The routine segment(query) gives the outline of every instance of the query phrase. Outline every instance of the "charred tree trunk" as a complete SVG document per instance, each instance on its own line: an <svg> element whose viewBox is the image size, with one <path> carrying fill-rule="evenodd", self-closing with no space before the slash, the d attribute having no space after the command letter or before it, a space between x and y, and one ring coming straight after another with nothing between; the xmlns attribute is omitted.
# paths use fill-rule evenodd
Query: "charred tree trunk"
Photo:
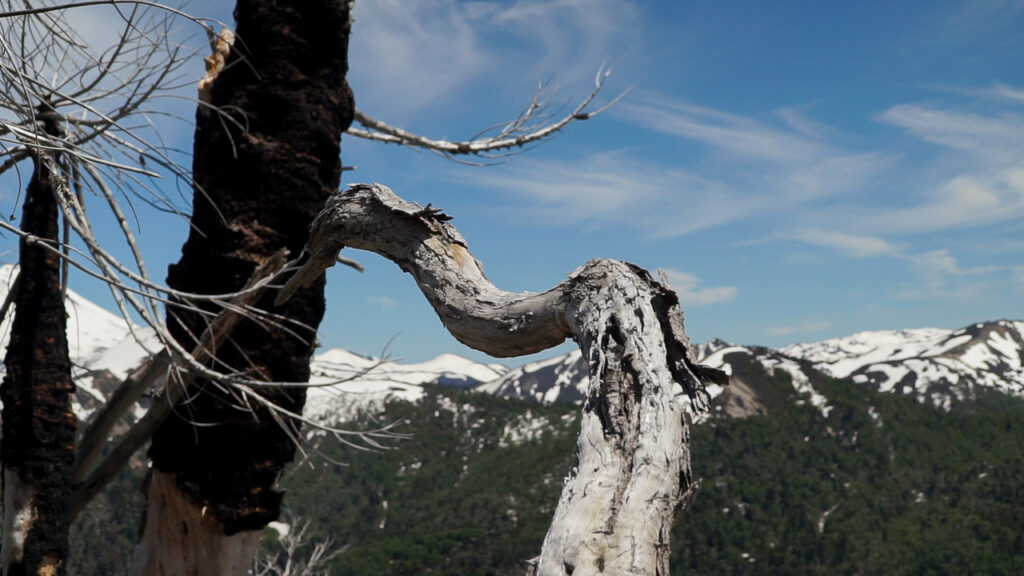
<svg viewBox="0 0 1024 576"><path fill-rule="evenodd" d="M56 244L58 236L58 208L49 170L38 160L27 191L23 213L22 228L27 235L20 240L20 275L14 302L16 309L5 359L6 373L0 391L2 402L3 521L2 572L4 576L64 574L68 550L69 504L76 424L71 402L74 390L66 334L66 318L60 279L60 256L42 243Z"/></svg>
<svg viewBox="0 0 1024 576"><path fill-rule="evenodd" d="M239 0L235 12L238 38L227 57L226 66L206 88L210 105L233 117L228 122L215 111L199 109L194 144L195 189L191 232L178 263L170 267L168 282L175 289L201 293L223 293L240 289L258 265L284 246L297 255L305 243L309 225L330 193L338 189L341 174L340 135L350 125L354 106L346 81L350 3L339 0L303 0L299 1ZM149 453L156 473L149 487L149 508L134 573L147 575L244 574L244 565L211 572L208 565L183 565L178 561L185 548L205 549L212 556L252 558L257 540L251 535L278 516L282 495L274 486L284 466L293 459L296 446L272 416L256 406L254 414L239 409L235 401L208 382L195 383L201 393L158 428ZM325 310L322 278L276 312L296 321L293 334L244 321L234 332L230 342L217 350L218 370L225 366L258 379L289 381L307 381L316 328ZM203 318L182 307L170 308L167 319L176 338L189 350L207 325ZM300 387L266 392L273 402L300 413L306 396ZM169 540L160 526L204 526ZM211 551L207 540L211 531L223 534ZM271 294L256 306L273 307Z"/></svg>
<svg viewBox="0 0 1024 576"><path fill-rule="evenodd" d="M699 487L691 475L688 430L684 417L684 397L696 414L708 409L703 381L725 381L721 372L696 365L689 356L689 344L676 294L638 267L620 261L592 260L572 273L566 281L543 293L509 293L490 284L466 243L441 212L406 202L382 185L354 185L349 191L333 195L310 229L310 259L282 290L278 300L286 301L297 288L322 276L323 270L335 263L338 251L347 246L377 252L412 275L448 330L463 343L496 356L516 356L540 351L572 338L578 343L589 364L590 381L576 451L576 463L567 480L540 555L528 572L533 575L554 576L609 574L668 575L669 532Z"/></svg>

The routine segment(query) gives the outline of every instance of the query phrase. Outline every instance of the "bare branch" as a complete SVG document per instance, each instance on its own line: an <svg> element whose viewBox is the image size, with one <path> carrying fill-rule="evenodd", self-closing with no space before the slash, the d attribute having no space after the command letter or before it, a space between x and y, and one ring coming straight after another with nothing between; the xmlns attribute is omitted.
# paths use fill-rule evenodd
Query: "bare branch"
<svg viewBox="0 0 1024 576"><path fill-rule="evenodd" d="M165 350L147 358L142 365L131 373L122 385L118 387L96 414L84 431L79 446L72 479L76 483L81 482L94 465L116 424L141 397L148 390L162 379L165 381L171 364L169 355Z"/></svg>
<svg viewBox="0 0 1024 576"><path fill-rule="evenodd" d="M95 458L96 445L102 445L110 428L109 421L119 415L117 409L126 410L130 403L121 402L103 415L104 424L98 424L88 429L96 436L84 438L83 446L91 447L76 464L74 478L85 478L75 488L71 500L72 516L76 515L113 477L136 451L144 445L158 425L170 414L194 377L191 373L178 373L176 382L169 380L146 413L124 436L103 462L86 476L89 466ZM215 355L216 351L241 319L240 315L230 310L224 310L204 332L191 356L191 362L202 364L210 361ZM283 249L256 269L247 284L247 288L260 285L262 280L283 266L288 252ZM262 295L262 291L247 291L236 304L249 304L255 301ZM121 387L133 389L122 394L128 398L141 387L129 380Z"/></svg>
<svg viewBox="0 0 1024 576"><path fill-rule="evenodd" d="M595 89L569 113L555 121L547 122L541 117L546 105L542 99L547 87L542 85L528 107L514 120L505 124L494 136L479 135L469 140L457 142L421 136L378 120L357 109L353 119L365 128L350 127L346 132L351 135L380 142L396 144L429 150L450 157L471 155L486 158L497 158L503 154L495 154L542 141L575 121L588 119L600 113L622 98L629 90L624 92L605 105L593 110L588 109L612 71L602 66L595 76Z"/></svg>
<svg viewBox="0 0 1024 576"><path fill-rule="evenodd" d="M206 18L197 18L185 12L173 8L163 2L144 0L83 0L75 2L68 2L55 5L0 12L0 19L38 15L53 12L62 12L74 8L107 5L135 5L151 7L168 12L176 16L183 17L197 23L208 22L220 24L217 20Z"/></svg>
<svg viewBox="0 0 1024 576"><path fill-rule="evenodd" d="M314 542L309 534L310 521L295 517L291 512L285 512L285 521L279 524L278 536L274 545L279 549L256 558L252 572L253 576L328 576L327 563L348 549L349 544L336 548L331 538Z"/></svg>
<svg viewBox="0 0 1024 576"><path fill-rule="evenodd" d="M339 263L352 268L360 272L365 272L364 266L357 261L349 258L343 257L339 255L337 259L338 263Z"/></svg>

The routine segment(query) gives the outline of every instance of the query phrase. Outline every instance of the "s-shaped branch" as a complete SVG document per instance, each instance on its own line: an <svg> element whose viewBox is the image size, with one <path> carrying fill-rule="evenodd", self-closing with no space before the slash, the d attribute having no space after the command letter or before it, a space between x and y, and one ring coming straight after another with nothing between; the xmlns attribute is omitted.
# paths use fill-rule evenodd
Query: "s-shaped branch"
<svg viewBox="0 0 1024 576"><path fill-rule="evenodd" d="M598 259L586 263L556 287L541 293L511 293L492 285L445 213L404 201L383 185L355 184L346 192L333 194L311 226L307 263L286 283L277 300L279 304L336 262L338 252L345 247L365 249L386 257L411 274L447 329L463 343L497 357L517 356L541 351L573 338L589 362L590 381L576 451L577 462L569 476L533 574L668 574L668 532L697 489L690 470L687 427L681 395L687 396L693 414L708 410L704 381L723 381L724 373L693 364L677 296L642 269L626 262Z"/></svg>

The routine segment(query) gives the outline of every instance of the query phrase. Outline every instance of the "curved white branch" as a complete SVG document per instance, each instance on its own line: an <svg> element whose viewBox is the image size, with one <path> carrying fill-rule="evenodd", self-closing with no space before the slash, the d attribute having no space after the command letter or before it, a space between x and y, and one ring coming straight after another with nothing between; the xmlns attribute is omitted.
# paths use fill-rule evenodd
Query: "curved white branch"
<svg viewBox="0 0 1024 576"><path fill-rule="evenodd" d="M577 462L566 483L539 561L533 569L535 574L668 574L669 530L696 490L689 464L688 435L680 394L688 396L694 413L708 409L703 379L723 379L722 373L695 365L688 356L689 345L676 295L637 266L618 261L592 260L572 273L566 281L543 293L510 293L490 284L465 242L440 211L406 202L382 185L354 185L347 192L334 194L311 226L308 261L284 287L277 301L284 302L298 287L311 281L335 262L339 250L346 246L373 251L391 260L412 275L446 327L465 344L496 356L522 355L542 350L573 337L589 362L590 380L576 451Z"/></svg>
<svg viewBox="0 0 1024 576"><path fill-rule="evenodd" d="M603 67L596 74L594 90L569 113L555 121L544 122L541 114L544 110L543 94L546 88L542 85L528 107L514 120L506 124L493 136L477 137L463 141L452 141L428 138L391 125L371 117L360 110L355 110L354 120L364 128L350 127L346 133L360 138L430 150L446 156L474 155L487 158L494 157L492 153L510 150L541 141L559 131L575 121L588 119L600 113L623 97L628 91L624 92L605 105L595 110L587 110L610 74L610 70Z"/></svg>

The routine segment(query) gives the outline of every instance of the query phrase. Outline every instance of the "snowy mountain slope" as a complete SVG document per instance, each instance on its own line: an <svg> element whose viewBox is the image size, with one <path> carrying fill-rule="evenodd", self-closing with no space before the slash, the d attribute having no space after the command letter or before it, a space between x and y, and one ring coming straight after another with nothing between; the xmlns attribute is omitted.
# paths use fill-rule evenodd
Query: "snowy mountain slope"
<svg viewBox="0 0 1024 576"><path fill-rule="evenodd" d="M468 387L495 380L509 370L501 364L482 364L451 354L444 354L424 363L404 364L363 357L340 349L332 349L316 355L312 362L312 383L316 386L310 390L306 413L310 417L343 421L357 411L379 406L389 398L418 399L423 393L422 384L437 384L455 387ZM131 371L149 354L162 348L151 329L132 325L69 289L67 302L69 351L77 387L75 411L80 419L87 419ZM18 270L14 265L0 266L0 301L6 298ZM14 312L12 308L0 324L0 350L6 350ZM0 361L0 376L5 369Z"/></svg>
<svg viewBox="0 0 1024 576"><path fill-rule="evenodd" d="M883 392L891 391L911 395L948 409L953 402L973 398L981 389L991 389L1018 396L1024 396L1024 322L1002 320L975 324L955 331L935 329L865 332L811 344L796 345L781 349L784 354L810 362L815 368L834 377L869 386Z"/></svg>
<svg viewBox="0 0 1024 576"><path fill-rule="evenodd" d="M587 367L580 351L576 349L566 354L541 361L527 364L509 371L499 379L480 385L475 390L504 397L531 398L538 401L549 403L559 401L575 402L583 399L587 389L588 375Z"/></svg>
<svg viewBox="0 0 1024 576"><path fill-rule="evenodd" d="M122 318L102 308L69 289L66 310L68 315L67 328L68 345L77 387L75 412L81 420L86 418L96 409L123 378L147 356L147 349L157 352L160 348L151 330L132 326ZM6 299L16 275L17 267L12 265L0 266L0 301ZM13 306L0 324L0 350L6 351L14 312ZM6 370L0 362L0 375Z"/></svg>
<svg viewBox="0 0 1024 576"><path fill-rule="evenodd" d="M133 350L122 341L131 336L128 323L122 318L104 309L69 289L66 307L68 315L67 330L69 353L74 363L80 366L96 367L100 364L110 364L102 366L122 376L132 366L124 366L133 360L140 358L145 354L141 349ZM17 267L12 265L0 266L0 300L5 299L15 278ZM9 339L14 312L12 307L0 325L0 345L5 349ZM116 346L120 346L119 352L113 356L106 353Z"/></svg>
<svg viewBox="0 0 1024 576"><path fill-rule="evenodd" d="M694 355L700 363L731 373L733 362L755 361L769 374L785 372L803 399L827 415L829 401L813 387L814 376L805 367L857 385L869 386L881 392L897 392L949 409L957 402L971 399L983 390L993 390L1024 397L1024 322L1003 320L975 324L958 330L924 329L863 332L854 335L774 350L755 346L736 346L717 339L694 347ZM362 410L378 411L388 399L416 400L424 396L424 383L470 389L503 397L529 398L545 403L582 401L587 387L587 369L579 350L509 370L501 364L482 364L448 353L423 363L407 364L364 357L334 348L315 355L306 416L319 420L346 421ZM147 354L160 348L151 330L134 326L70 290L68 296L68 338L78 389L76 412L81 419L89 416L112 390ZM710 391L716 411L736 417L759 412L758 382L734 375L730 387L711 386ZM13 281L15 266L0 266L0 298L5 298ZM0 347L7 347L13 310L0 322Z"/></svg>
<svg viewBox="0 0 1024 576"><path fill-rule="evenodd" d="M740 374L734 367L735 363L752 362L757 363L770 375L774 375L777 371L781 371L789 376L792 385L800 397L799 404L808 403L815 407L825 418L832 409L827 398L816 390L809 375L805 372L797 360L771 349L760 347L735 346L719 341L719 345L708 348L698 348L698 352L706 355L697 356L699 363L722 370L731 376L728 388L712 384L708 389L712 399L712 413L732 417L742 417L765 412L760 397L760 390L763 383Z"/></svg>
<svg viewBox="0 0 1024 576"><path fill-rule="evenodd" d="M482 364L451 354L443 354L424 363L406 364L360 356L342 349L331 349L315 356L311 364L311 383L315 386L309 390L304 415L316 421L343 423L366 411L380 412L387 401L394 399L413 401L420 399L425 392L422 386L428 383L460 388L470 387L499 379L508 369L500 364Z"/></svg>
<svg viewBox="0 0 1024 576"><path fill-rule="evenodd" d="M861 332L848 337L791 346L778 350L752 346L737 346L718 340L695 346L694 355L700 363L731 373L730 357L737 354L755 359L770 375L780 369L789 375L796 390L805 400L827 415L830 408L827 399L814 388L812 376L804 368L805 363L827 375L884 392L899 392L950 410L955 402L973 399L981 390L993 390L1024 397L1024 322L1002 320L975 324L955 331L930 328L894 331ZM505 396L523 397L546 401L582 399L586 386L586 371L578 351L510 371L501 380L481 386L478 390ZM716 410L734 416L758 413L757 384L735 377L728 388L709 387Z"/></svg>
<svg viewBox="0 0 1024 576"><path fill-rule="evenodd" d="M722 370L731 375L732 379L728 388L713 384L708 387L714 411L738 418L762 411L757 398L757 383L746 381L733 373L729 360L736 354L752 357L770 373L780 369L790 374L797 392L827 415L829 409L826 398L816 391L795 361L768 349L734 346L718 339L694 348L694 354L701 364ZM511 370L498 380L478 386L475 390L504 397L530 398L545 403L569 401L578 402L584 399L588 383L587 367L578 349L570 353Z"/></svg>

